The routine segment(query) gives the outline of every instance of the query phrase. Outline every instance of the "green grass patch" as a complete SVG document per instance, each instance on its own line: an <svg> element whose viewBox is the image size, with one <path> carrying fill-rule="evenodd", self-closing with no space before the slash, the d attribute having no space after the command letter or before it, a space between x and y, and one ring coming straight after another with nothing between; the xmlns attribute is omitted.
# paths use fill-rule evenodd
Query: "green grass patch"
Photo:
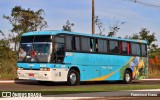
<svg viewBox="0 0 160 100"><path fill-rule="evenodd" d="M112 85L106 86L108 85L102 86L86 86L88 87L84 86L86 87L82 86L74 87L75 86L64 88L59 88L47 89L43 89L39 91L58 91L56 92L61 91L66 91L81 92L102 92L115 91L130 90L135 90L150 89L160 89L160 85L148 85L150 86L146 85L138 85L126 84L125 86L123 85L114 85L110 86Z"/></svg>
<svg viewBox="0 0 160 100"><path fill-rule="evenodd" d="M0 73L0 78L1 80L5 80L16 79L17 78L17 74L13 74L3 73L1 75Z"/></svg>

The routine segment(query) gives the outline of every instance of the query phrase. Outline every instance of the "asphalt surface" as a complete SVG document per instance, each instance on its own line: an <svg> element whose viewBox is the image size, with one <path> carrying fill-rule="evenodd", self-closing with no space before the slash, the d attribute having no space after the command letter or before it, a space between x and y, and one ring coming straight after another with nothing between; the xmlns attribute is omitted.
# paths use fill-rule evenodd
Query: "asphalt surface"
<svg viewBox="0 0 160 100"><path fill-rule="evenodd" d="M40 90L45 89L56 88L60 88L71 87L66 85L68 84L64 83L49 83L44 85L40 85L37 81L27 81L29 82L24 82L8 83L0 83L0 91L8 91L21 90L19 91L24 90ZM84 88L90 86L109 86L113 85L111 86L118 85L122 86L131 85L157 85L159 84L160 86L160 80L146 80L148 81L144 80L146 81L139 80L141 81L136 80L138 81L133 81L133 83L131 84L124 84L121 82L114 81L100 82L84 82L80 84L82 85L74 86L76 89L76 87L80 87Z"/></svg>

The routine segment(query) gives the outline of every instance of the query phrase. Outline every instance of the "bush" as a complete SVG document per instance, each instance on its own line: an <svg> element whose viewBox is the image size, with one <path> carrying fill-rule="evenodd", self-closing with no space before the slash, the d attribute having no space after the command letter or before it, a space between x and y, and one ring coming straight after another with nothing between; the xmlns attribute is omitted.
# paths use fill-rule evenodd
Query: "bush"
<svg viewBox="0 0 160 100"><path fill-rule="evenodd" d="M149 67L148 65L149 71L149 75L150 77L154 77L155 76L156 77L160 75L160 49L155 50L157 51L151 52L149 54Z"/></svg>
<svg viewBox="0 0 160 100"><path fill-rule="evenodd" d="M15 77L17 73L16 74L17 70L16 72L17 68L16 66L17 58L17 52L13 51L8 47L4 46L0 46L0 52L1 50L0 55L0 79L8 79L12 78L10 79L17 78Z"/></svg>

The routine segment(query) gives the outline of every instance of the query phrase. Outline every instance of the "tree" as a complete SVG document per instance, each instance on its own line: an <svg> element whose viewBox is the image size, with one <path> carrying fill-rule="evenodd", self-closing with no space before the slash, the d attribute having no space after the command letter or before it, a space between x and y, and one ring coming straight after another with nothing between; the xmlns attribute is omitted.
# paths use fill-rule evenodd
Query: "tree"
<svg viewBox="0 0 160 100"><path fill-rule="evenodd" d="M0 29L0 33L4 33L1 31Z"/></svg>
<svg viewBox="0 0 160 100"><path fill-rule="evenodd" d="M103 24L98 15L97 17L96 15L95 20L95 24L98 28L99 29L99 33L97 34L102 35L106 35L102 33L105 31L105 28L103 28Z"/></svg>
<svg viewBox="0 0 160 100"><path fill-rule="evenodd" d="M0 34L2 35L2 38L6 38L4 33L0 30Z"/></svg>
<svg viewBox="0 0 160 100"><path fill-rule="evenodd" d="M128 37L131 39L139 39L139 37L138 33L133 33L133 36Z"/></svg>
<svg viewBox="0 0 160 100"><path fill-rule="evenodd" d="M42 9L37 10L39 11L35 11L28 9L27 10L20 7L20 6L16 6L12 9L11 16L9 16L3 15L3 18L8 20L9 21L13 28L11 30L12 35L12 39L15 44L15 49L16 51L17 44L20 40L20 36L24 33L26 32L33 31L42 30L42 29L47 27L47 23L42 16L44 14L44 10Z"/></svg>
<svg viewBox="0 0 160 100"><path fill-rule="evenodd" d="M74 27L74 23L70 23L69 19L68 21L67 19L66 24L67 25L63 25L63 29L61 30L67 31L71 31L69 32L73 31L72 28L73 25Z"/></svg>
<svg viewBox="0 0 160 100"><path fill-rule="evenodd" d="M4 33L0 30L0 38L1 36L0 43L0 48L8 47L9 49L10 44L9 46L10 40L10 39L6 37Z"/></svg>
<svg viewBox="0 0 160 100"><path fill-rule="evenodd" d="M158 45L154 44L151 44L150 48L150 52L152 52L158 50Z"/></svg>
<svg viewBox="0 0 160 100"><path fill-rule="evenodd" d="M113 24L109 23L109 31L107 35L107 36L108 36L112 37L116 35L116 33L120 30L120 26L126 23L127 22L122 22L118 20L114 19L114 23ZM104 34L105 29L103 23L99 17L100 16L96 16L95 19L95 24L98 28L99 29L99 33L97 34L101 35L105 35L107 34Z"/></svg>
<svg viewBox="0 0 160 100"><path fill-rule="evenodd" d="M118 20L113 19L116 21L114 23L109 25L110 33L109 31L108 36L112 37L116 35L116 33L120 30L120 26L126 23L127 22L122 22Z"/></svg>
<svg viewBox="0 0 160 100"><path fill-rule="evenodd" d="M152 43L155 41L157 41L155 37L155 33L154 32L151 34L150 35L150 30L149 32L146 28L142 28L139 33L134 33L133 36L130 36L131 39L136 39L147 40L147 44L150 50L151 48L151 47L155 48L158 46Z"/></svg>

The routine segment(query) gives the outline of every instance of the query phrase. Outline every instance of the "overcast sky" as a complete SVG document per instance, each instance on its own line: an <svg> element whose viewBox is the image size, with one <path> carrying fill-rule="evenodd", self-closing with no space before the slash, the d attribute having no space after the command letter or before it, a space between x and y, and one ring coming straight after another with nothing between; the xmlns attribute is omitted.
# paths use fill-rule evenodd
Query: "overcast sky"
<svg viewBox="0 0 160 100"><path fill-rule="evenodd" d="M73 31L91 34L91 1L93 0L0 0L0 28L4 33L8 33L11 28L11 26L8 21L2 18L3 15L10 15L11 13L11 9L16 6L20 6L23 8L27 9L29 8L36 11L39 9L43 9L45 12L44 18L48 23L48 28L44 29L46 30L61 30L63 25L65 24L68 19L76 25L73 27ZM146 28L152 32L156 32L156 37L158 41L156 43L160 45L160 8L156 8L142 5L137 3L132 2L128 0L95 0L95 15L100 16L100 18L104 25L105 30L106 34L109 30L109 24L113 24L117 21L114 20L118 20L122 22L126 22L125 24L120 26L121 29L119 31L116 36L118 37L119 36L123 37L127 35L131 36L133 33L137 33L139 32L141 28ZM146 2L151 4L160 5L160 0L140 0L138 1ZM98 31L95 32L98 33Z"/></svg>

